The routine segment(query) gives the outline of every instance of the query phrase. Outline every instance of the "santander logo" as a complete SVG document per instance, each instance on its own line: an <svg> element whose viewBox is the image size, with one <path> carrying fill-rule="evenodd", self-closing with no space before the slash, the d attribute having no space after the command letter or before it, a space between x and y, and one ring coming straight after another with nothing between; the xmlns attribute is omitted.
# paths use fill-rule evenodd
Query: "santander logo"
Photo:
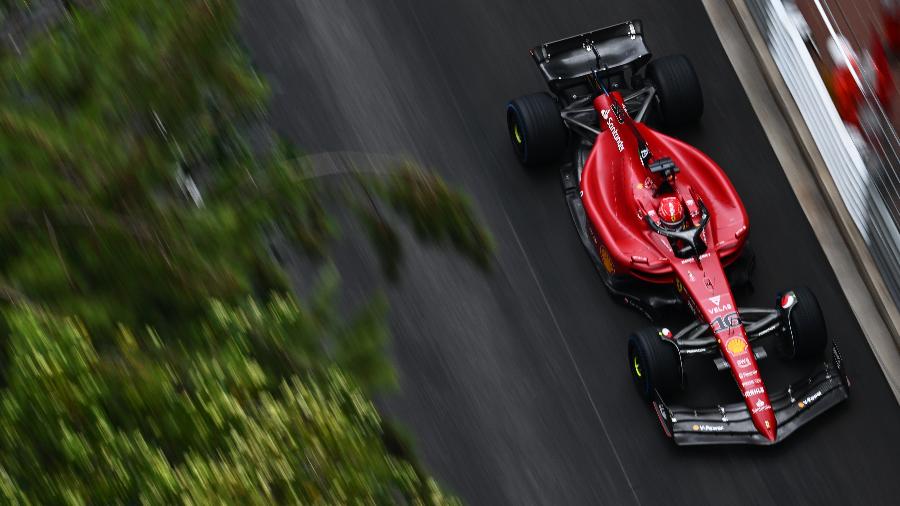
<svg viewBox="0 0 900 506"><path fill-rule="evenodd" d="M602 117L606 122L607 127L611 133L616 144L617 148L619 152L624 152L624 144L618 131L613 120L610 116L609 109L604 109L600 112Z"/></svg>

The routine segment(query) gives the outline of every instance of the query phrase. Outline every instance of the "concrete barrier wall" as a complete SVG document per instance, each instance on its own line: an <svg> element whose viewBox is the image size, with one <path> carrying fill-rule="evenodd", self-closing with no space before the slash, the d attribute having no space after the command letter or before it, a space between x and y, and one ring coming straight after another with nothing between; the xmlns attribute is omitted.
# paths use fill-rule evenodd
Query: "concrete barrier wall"
<svg viewBox="0 0 900 506"><path fill-rule="evenodd" d="M861 70L856 71L861 94L860 108L873 117L860 128L842 119L823 78L822 66L811 53L809 45L781 0L734 0L745 4L765 42L767 48L793 99L838 190L841 200L874 260L892 300L886 302L896 305L900 299L900 231L897 224L898 212L895 198L899 195L900 184L897 180L897 137L889 114L881 109L873 87L866 82ZM831 36L840 34L832 27Z"/></svg>

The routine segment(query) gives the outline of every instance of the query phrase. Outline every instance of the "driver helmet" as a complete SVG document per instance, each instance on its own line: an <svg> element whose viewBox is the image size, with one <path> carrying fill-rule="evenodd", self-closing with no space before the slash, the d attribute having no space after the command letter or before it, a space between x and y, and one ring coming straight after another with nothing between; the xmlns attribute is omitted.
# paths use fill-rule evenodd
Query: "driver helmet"
<svg viewBox="0 0 900 506"><path fill-rule="evenodd" d="M674 196L669 196L661 198L658 213L662 225L670 229L675 229L680 227L684 221L684 214L683 207L679 198Z"/></svg>

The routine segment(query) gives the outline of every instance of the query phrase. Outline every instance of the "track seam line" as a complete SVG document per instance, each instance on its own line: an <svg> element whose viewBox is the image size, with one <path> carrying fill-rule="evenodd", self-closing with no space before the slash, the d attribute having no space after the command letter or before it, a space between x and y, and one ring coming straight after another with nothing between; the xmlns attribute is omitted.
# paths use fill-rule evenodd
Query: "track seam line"
<svg viewBox="0 0 900 506"><path fill-rule="evenodd" d="M517 232L504 207L501 203L500 207L509 226L518 247L527 265L531 275L538 289L545 306L557 331L557 334L565 349L574 370L581 384L582 388L601 427L603 433L612 451L618 465L623 474L636 503L640 506L641 502L631 481L618 452L607 429L604 421L591 394L566 337L559 324L556 316L533 267L528 255L521 242Z"/></svg>

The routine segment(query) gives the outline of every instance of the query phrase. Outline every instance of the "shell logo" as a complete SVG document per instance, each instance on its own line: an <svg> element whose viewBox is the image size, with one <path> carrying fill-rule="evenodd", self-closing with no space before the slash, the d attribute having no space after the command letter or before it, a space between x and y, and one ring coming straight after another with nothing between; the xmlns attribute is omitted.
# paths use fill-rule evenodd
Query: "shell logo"
<svg viewBox="0 0 900 506"><path fill-rule="evenodd" d="M726 349L734 356L740 355L746 351L748 346L746 340L742 337L733 337L727 341L726 345Z"/></svg>
<svg viewBox="0 0 900 506"><path fill-rule="evenodd" d="M700 428L699 425L695 425L697 424L693 425L692 429L695 431L699 431Z"/></svg>

